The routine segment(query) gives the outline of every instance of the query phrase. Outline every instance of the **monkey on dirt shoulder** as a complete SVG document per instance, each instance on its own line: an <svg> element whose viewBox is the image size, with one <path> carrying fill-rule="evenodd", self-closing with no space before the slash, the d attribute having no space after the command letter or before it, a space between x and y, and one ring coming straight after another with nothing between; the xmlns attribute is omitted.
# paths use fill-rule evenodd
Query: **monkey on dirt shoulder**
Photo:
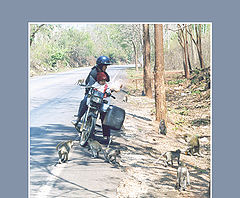
<svg viewBox="0 0 240 198"><path fill-rule="evenodd" d="M188 143L188 147L186 151L185 150L185 154L186 154L190 153L188 154L193 155L196 153L200 156L201 156L200 152L200 148L199 137L196 135L184 134L183 139L186 140L184 141Z"/></svg>
<svg viewBox="0 0 240 198"><path fill-rule="evenodd" d="M158 129L159 134L161 134L166 135L167 131L166 124L165 125L165 121L163 118L161 121L160 119L159 130Z"/></svg>
<svg viewBox="0 0 240 198"><path fill-rule="evenodd" d="M190 185L190 179L189 172L184 162L181 162L177 170L177 179L175 188L181 191L182 190L186 191L185 190L187 185L191 186Z"/></svg>
<svg viewBox="0 0 240 198"><path fill-rule="evenodd" d="M58 153L59 157L59 161L58 162L59 164L64 163L68 161L68 156L71 149L73 145L73 141L71 140L67 140L69 141L64 141L59 143L56 147L56 149Z"/></svg>
<svg viewBox="0 0 240 198"><path fill-rule="evenodd" d="M180 156L181 152L180 149L175 150L177 151L168 151L162 154L154 163L157 163L162 156L164 156L166 158L164 166L166 166L164 167L168 166L170 161L171 161L171 165L173 166L173 161L176 157L177 158L178 166L180 162Z"/></svg>

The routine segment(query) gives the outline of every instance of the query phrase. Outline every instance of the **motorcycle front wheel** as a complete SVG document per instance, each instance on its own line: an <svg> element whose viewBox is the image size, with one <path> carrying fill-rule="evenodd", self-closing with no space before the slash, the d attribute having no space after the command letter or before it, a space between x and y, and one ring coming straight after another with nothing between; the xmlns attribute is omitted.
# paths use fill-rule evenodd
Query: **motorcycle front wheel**
<svg viewBox="0 0 240 198"><path fill-rule="evenodd" d="M87 145L87 142L89 138L94 131L95 130L96 118L95 118L92 116L88 116L87 120L86 121L86 126L84 130L83 128L80 138L80 145L84 147Z"/></svg>

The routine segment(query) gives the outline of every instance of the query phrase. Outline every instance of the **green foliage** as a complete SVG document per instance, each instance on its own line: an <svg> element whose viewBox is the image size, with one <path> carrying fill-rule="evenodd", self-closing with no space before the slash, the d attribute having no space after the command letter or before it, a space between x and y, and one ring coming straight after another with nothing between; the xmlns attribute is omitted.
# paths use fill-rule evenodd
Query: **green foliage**
<svg viewBox="0 0 240 198"><path fill-rule="evenodd" d="M133 59L133 47L128 35L130 33L125 29L129 28L129 25L115 24L110 24L108 25L96 25L94 32L96 36L96 54L99 56L104 54L110 57L112 62L115 64L124 63L128 63L132 61Z"/></svg>
<svg viewBox="0 0 240 198"><path fill-rule="evenodd" d="M176 131L180 128L177 126L176 126L172 129Z"/></svg>
<svg viewBox="0 0 240 198"><path fill-rule="evenodd" d="M184 124L185 120L183 118L179 120L175 123L177 126L182 126Z"/></svg>
<svg viewBox="0 0 240 198"><path fill-rule="evenodd" d="M57 66L57 62L59 61L63 61L66 60L67 62L67 57L66 50L58 48L51 49L52 51L50 53L50 58L48 60L49 65L53 66L51 67L55 67Z"/></svg>
<svg viewBox="0 0 240 198"><path fill-rule="evenodd" d="M181 115L187 116L189 112L188 108L187 107L183 107L183 109L178 113Z"/></svg>
<svg viewBox="0 0 240 198"><path fill-rule="evenodd" d="M113 64L133 64L135 59L135 49L140 61L142 58L142 51L143 47L142 36L142 24L87 24L84 29L82 24L77 27L72 24L71 25L57 24L31 24L29 38L31 44L30 53L30 59L31 69L48 69L64 67L76 67L89 66L95 64L96 58L102 55L109 56ZM182 50L178 43L177 32L166 29L165 34L168 30L168 39L164 38L165 54L164 53L165 68L174 67L170 69L182 68ZM154 47L154 25L150 23L151 62L152 68L154 65L154 60L155 56ZM202 34L209 35L211 24L202 24ZM167 82L170 84L178 84L183 81L179 80L175 82ZM174 30L174 24L170 28ZM169 42L171 48L167 48ZM208 37L206 37L206 41L208 41ZM207 50L205 54L209 54Z"/></svg>
<svg viewBox="0 0 240 198"><path fill-rule="evenodd" d="M94 52L94 43L91 39L89 32L82 32L76 29L71 29L73 28L67 29L57 25L55 26L42 26L46 29L41 28L35 35L35 39L33 44L31 47L31 57L30 55L31 63L31 68L37 68L40 70L45 68L50 70L68 66L74 67L86 65L90 64L86 61L93 56ZM31 26L30 31L34 32L38 26L34 25L35 26ZM38 62L38 66L34 65Z"/></svg>
<svg viewBox="0 0 240 198"><path fill-rule="evenodd" d="M179 84L185 82L185 79L179 79L172 81L168 81L168 84L171 85L176 84L174 85Z"/></svg>
<svg viewBox="0 0 240 198"><path fill-rule="evenodd" d="M194 94L201 94L201 91L199 90L191 90L191 93Z"/></svg>

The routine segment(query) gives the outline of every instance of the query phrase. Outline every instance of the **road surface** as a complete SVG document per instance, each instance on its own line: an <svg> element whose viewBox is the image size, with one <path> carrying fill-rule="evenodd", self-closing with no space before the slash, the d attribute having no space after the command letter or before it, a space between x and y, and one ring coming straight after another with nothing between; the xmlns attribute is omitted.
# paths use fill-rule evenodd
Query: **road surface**
<svg viewBox="0 0 240 198"><path fill-rule="evenodd" d="M55 148L60 141L72 139L77 140L78 135L71 122L74 118L73 115L77 113L80 101L83 97L85 90L75 84L78 79L85 79L91 68L81 68L73 71L30 78L29 81L29 101L30 117L29 122L30 128L29 132L30 138L29 137L30 152L29 159L30 163L29 170L29 194L31 198L58 197L65 197L70 198L75 197L79 198L96 197L107 197L112 198L116 196L116 190L122 175L120 170L105 162L102 155L97 159L92 159L89 151L85 148L81 147L76 140L70 153L69 163L63 164L59 164L54 166L58 160L58 156ZM110 76L112 82L114 80L124 79L126 66L109 66L107 70Z"/></svg>

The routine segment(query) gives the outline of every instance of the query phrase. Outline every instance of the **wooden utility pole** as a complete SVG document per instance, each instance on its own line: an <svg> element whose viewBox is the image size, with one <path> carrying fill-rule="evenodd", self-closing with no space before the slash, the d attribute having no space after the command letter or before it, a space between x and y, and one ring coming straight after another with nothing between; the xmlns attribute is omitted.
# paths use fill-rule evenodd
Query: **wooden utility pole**
<svg viewBox="0 0 240 198"><path fill-rule="evenodd" d="M150 43L149 28L149 24L143 24L143 34L144 54L144 74L143 72L144 91L146 95L147 96L151 98L152 98L152 94L151 77L151 73L150 56Z"/></svg>
<svg viewBox="0 0 240 198"><path fill-rule="evenodd" d="M166 123L166 113L167 115L166 100L165 76L164 65L164 60L163 41L163 25L161 24L155 24L154 26L155 40L155 58L154 77L155 99L156 117L156 121L165 120L165 125Z"/></svg>

